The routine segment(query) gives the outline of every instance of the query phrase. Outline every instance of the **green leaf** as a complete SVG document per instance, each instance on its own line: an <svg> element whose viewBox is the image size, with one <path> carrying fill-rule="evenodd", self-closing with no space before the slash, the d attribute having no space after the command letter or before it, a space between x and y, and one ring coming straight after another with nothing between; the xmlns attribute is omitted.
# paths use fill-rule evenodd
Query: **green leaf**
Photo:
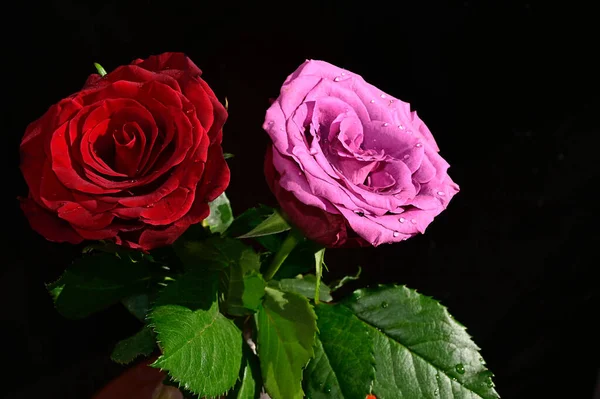
<svg viewBox="0 0 600 399"><path fill-rule="evenodd" d="M352 276L345 276L341 279L337 281L331 283L332 289L331 287L331 292L333 292L339 289L347 283L351 281L354 281L359 279L362 271L362 269L359 265L356 275Z"/></svg>
<svg viewBox="0 0 600 399"><path fill-rule="evenodd" d="M231 271L232 273L229 282L229 291L225 304L228 314L235 316L241 316L253 314L260 306L265 293L265 282L260 273L256 271L253 271L242 274L235 266Z"/></svg>
<svg viewBox="0 0 600 399"><path fill-rule="evenodd" d="M316 280L314 296L315 303L317 304L319 303L321 279L322 277L322 269L324 261L325 248L323 248L318 251L315 254L316 277Z"/></svg>
<svg viewBox="0 0 600 399"><path fill-rule="evenodd" d="M247 345L244 345L242 367L240 370L239 380L233 390L228 394L227 399L254 399L260 396L261 387L260 364L258 363L258 359L251 351Z"/></svg>
<svg viewBox="0 0 600 399"><path fill-rule="evenodd" d="M357 398L364 399L370 391L375 374L372 338L366 325L353 314L347 307L340 305L327 305L323 304L316 306L319 334L315 347L315 355L308 365L304 373L304 384L307 396L314 399L325 398Z"/></svg>
<svg viewBox="0 0 600 399"><path fill-rule="evenodd" d="M101 253L97 255L85 256L75 261L56 282L48 285L47 287L54 300L56 308L64 317L77 319L85 317L118 302L123 298L135 294L142 293L151 284L152 276L145 261L133 262L129 259L116 256L109 253Z"/></svg>
<svg viewBox="0 0 600 399"><path fill-rule="evenodd" d="M358 289L345 303L368 327L373 337L376 373L373 390L378 399L397 398L498 398L491 380L492 373L485 368L477 347L466 332L464 327L454 320L445 308L432 298L425 296L403 286L387 286L374 289Z"/></svg>
<svg viewBox="0 0 600 399"><path fill-rule="evenodd" d="M307 299L296 294L283 292L267 287L264 303L255 316L257 328L257 340L258 352L264 384L269 395L274 399L291 399L304 398L301 384L302 376L302 371L314 353L313 345L315 340L316 326L316 316Z"/></svg>
<svg viewBox="0 0 600 399"><path fill-rule="evenodd" d="M239 240L235 239L216 236L213 236L203 240L177 240L175 247L177 254L184 264L186 270L190 270L194 269L201 270L222 270L238 262L243 253L248 247Z"/></svg>
<svg viewBox="0 0 600 399"><path fill-rule="evenodd" d="M283 232L291 229L291 227L288 223L283 217L279 211L275 210L271 215L257 226L250 231L238 237L239 238L250 238L271 235Z"/></svg>
<svg viewBox="0 0 600 399"><path fill-rule="evenodd" d="M225 193L224 192L218 197L210 203L209 202L210 212L209 216L202 222L203 225L208 227L212 233L222 233L230 226L233 221L233 215L230 202Z"/></svg>
<svg viewBox="0 0 600 399"><path fill-rule="evenodd" d="M314 300L314 298L316 283L316 277L313 275L306 275L304 276L299 276L295 278L283 279L278 281L276 280L271 280L268 285L272 288L278 289L282 291L295 293ZM321 300L327 302L332 301L329 288L326 284L321 284L320 289L320 294Z"/></svg>
<svg viewBox="0 0 600 399"><path fill-rule="evenodd" d="M107 73L105 69L98 63L94 63L94 65L97 71L100 76L105 76Z"/></svg>
<svg viewBox="0 0 600 399"><path fill-rule="evenodd" d="M239 254L238 260L231 264L229 271L228 292L225 304L228 313L235 316L239 316L251 314L255 312L261 304L264 293L265 284L264 280L259 272L260 268L260 257L251 247L245 247L243 251Z"/></svg>
<svg viewBox="0 0 600 399"><path fill-rule="evenodd" d="M259 207L249 209L237 217L225 233L227 236L236 237L241 235L253 229L259 225L275 212L273 208L262 205L258 206ZM255 237L253 238L268 250L274 252L278 250L281 245L283 238L279 235L269 235L267 236Z"/></svg>
<svg viewBox="0 0 600 399"><path fill-rule="evenodd" d="M300 274L314 270L315 266L315 253L323 248L319 245L309 240L305 240L296 246L285 260L273 278L278 279L293 278Z"/></svg>
<svg viewBox="0 0 600 399"><path fill-rule="evenodd" d="M132 336L117 343L111 355L111 359L116 362L122 364L127 364L133 361L139 356L147 356L151 354L156 347L156 341L153 332L148 327L144 326L139 332Z"/></svg>
<svg viewBox="0 0 600 399"><path fill-rule="evenodd" d="M204 271L195 270L197 271L191 271L177 277L166 286L159 294L155 302L153 307L168 305L177 305L186 307L192 310L202 309L209 310L217 300L218 290L220 278L219 272L214 270Z"/></svg>
<svg viewBox="0 0 600 399"><path fill-rule="evenodd" d="M133 315L140 321L144 322L150 306L150 300L148 294L141 294L139 295L133 295L125 298L121 301L128 311Z"/></svg>
<svg viewBox="0 0 600 399"><path fill-rule="evenodd" d="M188 390L200 396L212 397L223 394L234 386L238 377L242 360L242 334L232 321L228 319L218 312L218 306L215 301L215 305L208 310L199 310L193 311L185 307L173 305L159 306L150 313L150 319L163 354L151 366L167 371L172 378Z"/></svg>

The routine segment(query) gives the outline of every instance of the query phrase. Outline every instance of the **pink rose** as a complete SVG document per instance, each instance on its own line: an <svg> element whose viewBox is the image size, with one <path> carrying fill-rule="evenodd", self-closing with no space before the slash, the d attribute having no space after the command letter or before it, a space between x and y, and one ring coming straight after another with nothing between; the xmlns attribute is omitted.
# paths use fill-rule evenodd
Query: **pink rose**
<svg viewBox="0 0 600 399"><path fill-rule="evenodd" d="M265 171L269 185L288 216L309 238L329 247L390 243L404 240L424 231L437 215L442 212L459 189L447 174L448 164L438 153L439 149L430 131L408 104L393 97L366 82L361 76L322 61L308 60L284 81L279 97L267 111L263 127L271 137L273 144L266 157Z"/></svg>

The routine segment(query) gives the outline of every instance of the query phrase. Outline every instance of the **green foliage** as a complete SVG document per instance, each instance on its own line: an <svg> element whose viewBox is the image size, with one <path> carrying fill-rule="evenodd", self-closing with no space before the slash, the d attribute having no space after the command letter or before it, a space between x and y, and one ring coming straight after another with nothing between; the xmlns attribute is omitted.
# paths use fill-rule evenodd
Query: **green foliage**
<svg viewBox="0 0 600 399"><path fill-rule="evenodd" d="M275 288L287 292L295 293L314 300L315 289L317 280L314 275L309 274L304 276L299 276L295 278L291 278L279 280L271 280L268 285L272 288ZM321 283L320 288L320 297L322 301L328 302L332 301L329 288L327 285Z"/></svg>
<svg viewBox="0 0 600 399"><path fill-rule="evenodd" d="M283 217L279 211L274 210L274 212L257 226L250 231L238 237L241 238L250 238L271 235L283 232L291 229L291 227L287 221Z"/></svg>
<svg viewBox="0 0 600 399"><path fill-rule="evenodd" d="M148 327L144 326L139 332L132 336L117 343L110 358L116 362L122 364L127 364L133 361L139 356L149 356L156 348L156 343L154 334Z"/></svg>
<svg viewBox="0 0 600 399"><path fill-rule="evenodd" d="M103 77L104 76L107 74L106 70L98 63L94 63L94 67L95 67L99 75Z"/></svg>
<svg viewBox="0 0 600 399"><path fill-rule="evenodd" d="M348 299L343 302L360 319L367 325L373 338L376 375L372 391L378 399L395 398L432 398L436 397L467 398L497 398L491 379L492 373L485 368L477 347L466 332L464 327L454 320L445 308L432 298L425 296L403 286L387 286L374 289L359 289Z"/></svg>
<svg viewBox="0 0 600 399"><path fill-rule="evenodd" d="M265 282L260 273L260 257L249 246L242 251L237 262L233 263L230 268L228 278L228 289L227 298L225 304L227 311L230 315L239 316L248 315L254 313L260 305L264 296Z"/></svg>
<svg viewBox="0 0 600 399"><path fill-rule="evenodd" d="M257 331L257 338L258 352L264 384L268 393L272 399L296 399L303 398L303 392L301 384L302 376L302 371L314 353L313 345L315 340L316 326L316 316L307 299L297 294L283 292L267 287L264 303L255 316Z"/></svg>
<svg viewBox="0 0 600 399"><path fill-rule="evenodd" d="M159 294L153 305L153 308L166 305L177 305L186 307L192 310L202 309L209 310L217 300L218 290L220 275L218 271L214 270L201 271L193 270L177 277L168 284Z"/></svg>
<svg viewBox="0 0 600 399"><path fill-rule="evenodd" d="M254 229L267 219L267 218L275 213L275 209L263 205L257 206L259 207L249 209L237 217L235 219L225 233L228 237L237 237L246 233ZM265 248L270 251L274 252L278 250L283 240L280 234L273 234L275 235L270 235L255 237L252 238L260 243Z"/></svg>
<svg viewBox="0 0 600 399"><path fill-rule="evenodd" d="M82 318L118 302L128 296L142 293L152 284L153 274L146 261L139 261L133 262L128 258L109 253L101 253L94 255L87 255L75 261L57 281L47 286L59 313L68 318Z"/></svg>
<svg viewBox="0 0 600 399"><path fill-rule="evenodd" d="M293 278L308 271L314 270L315 266L315 253L319 251L322 247L314 242L306 240L298 244L284 261L282 265L273 278L278 279Z"/></svg>
<svg viewBox="0 0 600 399"><path fill-rule="evenodd" d="M255 399L259 397L261 389L260 363L258 363L258 359L251 351L247 345L244 345L242 367L240 370L239 380L233 390L227 395L227 399Z"/></svg>
<svg viewBox="0 0 600 399"><path fill-rule="evenodd" d="M341 279L333 282L331 282L331 292L337 291L339 289L349 282L358 280L359 279L362 272L362 269L359 265L357 273L353 276L345 276Z"/></svg>
<svg viewBox="0 0 600 399"><path fill-rule="evenodd" d="M230 226L233 221L233 215L230 202L225 193L224 192L218 197L210 203L209 202L210 212L209 216L201 223L205 226L209 228L212 233L222 233Z"/></svg>
<svg viewBox="0 0 600 399"><path fill-rule="evenodd" d="M308 396L314 399L325 398L357 398L364 399L369 392L375 375L374 365L375 361L372 351L372 339L367 327L346 306L321 304L315 307L318 321L319 336L315 346L315 355L304 372L304 385Z"/></svg>
<svg viewBox="0 0 600 399"><path fill-rule="evenodd" d="M125 298L121 301L127 310L139 320L144 322L150 307L150 300L148 294L141 294L137 295L133 295Z"/></svg>
<svg viewBox="0 0 600 399"><path fill-rule="evenodd" d="M242 337L241 332L233 322L219 313L217 303L208 310L200 310L193 311L185 307L174 305L159 306L151 312L150 317L151 324L157 335L162 354L152 366L168 371L170 377L188 390L200 396L214 397L225 393L235 385L241 365L242 357Z"/></svg>

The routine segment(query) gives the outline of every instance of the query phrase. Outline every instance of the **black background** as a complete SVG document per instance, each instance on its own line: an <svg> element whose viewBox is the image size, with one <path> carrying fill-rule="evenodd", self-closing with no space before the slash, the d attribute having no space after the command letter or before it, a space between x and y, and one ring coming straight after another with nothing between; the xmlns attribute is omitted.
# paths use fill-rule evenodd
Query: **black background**
<svg viewBox="0 0 600 399"><path fill-rule="evenodd" d="M424 235L396 245L372 249L328 251L327 262L334 275L363 265L366 282L400 282L441 300L470 331L495 375L497 389L503 398L592 398L598 373L598 236L599 172L597 156L599 145L598 34L593 12L572 3L553 6L540 2L434 2L410 1L354 3L350 1L288 2L181 1L98 1L86 5L74 0L17 3L3 9L2 102L4 180L12 183L3 189L3 255L1 299L3 365L9 368L2 394L10 397L86 398L123 370L107 358L115 342L136 330L136 323L118 306L83 321L66 321L56 314L42 283L54 280L75 253L71 246L47 243L30 229L14 198L27 192L18 168L18 145L27 124L42 115L51 104L79 89L97 61L109 70L137 58L168 51L183 51L196 62L221 100L228 96L230 116L225 129L224 150L237 155L230 162L232 181L228 192L237 213L260 202L275 205L262 176L262 162L268 136L260 129L269 98L277 96L282 80L306 59L322 59L362 75L367 81L412 104L433 132L444 156L451 164L450 174L462 190Z"/></svg>

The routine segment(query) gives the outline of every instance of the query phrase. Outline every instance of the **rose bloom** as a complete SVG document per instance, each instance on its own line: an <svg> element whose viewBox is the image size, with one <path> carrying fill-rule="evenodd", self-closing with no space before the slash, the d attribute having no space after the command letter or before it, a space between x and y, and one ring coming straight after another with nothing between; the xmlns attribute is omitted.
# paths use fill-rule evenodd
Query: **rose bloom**
<svg viewBox="0 0 600 399"><path fill-rule="evenodd" d="M172 243L192 224L202 221L209 215L208 203L222 193L229 183L229 172L221 148L222 128L228 114L208 85L200 78L201 70L182 53L165 53L118 68L103 77L96 74L91 75L82 90L55 104L40 118L29 125L21 142L21 169L30 190L27 198L21 200L21 206L33 229L51 241L77 243L87 239L94 240L106 239L126 247L146 250Z"/></svg>
<svg viewBox="0 0 600 399"><path fill-rule="evenodd" d="M393 97L368 83L360 76L325 62L309 60L303 64L285 80L279 96L267 111L263 127L274 142L265 159L265 173L269 184L284 211L295 225L303 231L307 237L329 247L348 245L375 245L401 241L423 232L438 214L444 210L459 188L447 174L448 164L438 153L439 149L430 131L408 104Z"/></svg>

